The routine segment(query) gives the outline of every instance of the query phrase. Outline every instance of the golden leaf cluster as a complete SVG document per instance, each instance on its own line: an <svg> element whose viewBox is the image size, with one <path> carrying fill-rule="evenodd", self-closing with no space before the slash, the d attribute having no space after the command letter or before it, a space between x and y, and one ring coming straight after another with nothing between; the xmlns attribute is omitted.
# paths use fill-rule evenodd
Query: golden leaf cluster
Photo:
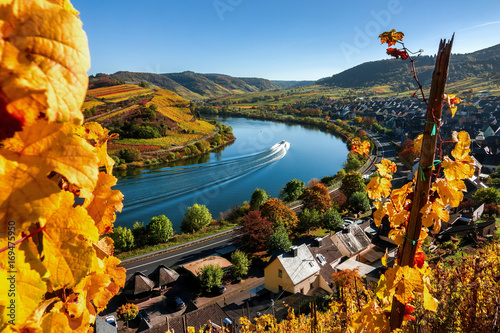
<svg viewBox="0 0 500 333"><path fill-rule="evenodd" d="M361 139L357 137L353 139L352 138L351 145L352 143L351 151L352 151L360 155L370 154L369 153L370 147L370 143L367 141L361 141Z"/></svg>
<svg viewBox="0 0 500 333"><path fill-rule="evenodd" d="M83 116L80 110L88 84L86 73L90 65L87 40L76 11L68 0L5 0L0 2L0 52L2 59L0 66L0 210L1 237L0 242L0 276L2 288L0 295L0 331L5 332L87 332L97 315L124 284L125 270L118 267L119 260L113 256L112 239L100 235L110 232L115 218L115 211L121 210L123 197L120 192L111 189L117 180L112 176L113 161L107 154L107 141L113 137L98 124L82 124ZM83 200L83 206L75 205L75 196ZM15 316L8 308L11 304L15 304Z"/></svg>

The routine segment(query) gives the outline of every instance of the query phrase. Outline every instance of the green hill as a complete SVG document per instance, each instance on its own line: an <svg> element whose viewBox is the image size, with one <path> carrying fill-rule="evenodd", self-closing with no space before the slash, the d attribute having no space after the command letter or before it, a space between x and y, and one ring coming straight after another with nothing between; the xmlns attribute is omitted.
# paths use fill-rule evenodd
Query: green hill
<svg viewBox="0 0 500 333"><path fill-rule="evenodd" d="M160 88L170 90L187 99L192 100L201 100L210 98L214 98L237 94L270 90L281 89L281 86L265 79L257 78L238 78L227 75L219 74L201 74L188 71L180 73L173 73L161 74L147 73L127 72L121 71L110 75L110 77L116 80L132 84L138 84L142 82L147 82Z"/></svg>
<svg viewBox="0 0 500 333"><path fill-rule="evenodd" d="M410 89L415 85L410 72L410 65L409 61L403 61L399 59L389 59L364 63L329 77L318 80L317 84L347 88L352 88L369 87L379 85L390 85L397 91L402 91ZM451 58L448 83L452 83L471 78L482 78L486 80L499 80L498 75L500 72L500 44L471 53L467 54L453 54ZM435 56L420 56L415 61L415 65L417 69L418 78L423 85L429 85L434 67L435 60Z"/></svg>

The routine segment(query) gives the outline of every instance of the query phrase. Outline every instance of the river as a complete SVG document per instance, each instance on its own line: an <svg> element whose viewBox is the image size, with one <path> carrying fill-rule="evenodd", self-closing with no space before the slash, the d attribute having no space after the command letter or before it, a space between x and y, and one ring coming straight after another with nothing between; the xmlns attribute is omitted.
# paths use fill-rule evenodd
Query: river
<svg viewBox="0 0 500 333"><path fill-rule="evenodd" d="M250 199L252 192L257 188L262 188L272 196L278 196L280 190L289 180L296 178L306 182L312 179L334 174L343 167L348 151L346 145L338 138L310 127L241 118L214 118L232 128L237 141L216 152L208 153L181 163L131 170L118 174L118 184L113 188L120 190L124 195L124 208L118 215L114 226L125 226L131 228L135 221L141 221L146 225L153 216L164 214L172 221L174 229L178 232L185 210L196 203L206 205L215 219L223 212ZM290 144L289 149L283 144L279 144L284 140Z"/></svg>

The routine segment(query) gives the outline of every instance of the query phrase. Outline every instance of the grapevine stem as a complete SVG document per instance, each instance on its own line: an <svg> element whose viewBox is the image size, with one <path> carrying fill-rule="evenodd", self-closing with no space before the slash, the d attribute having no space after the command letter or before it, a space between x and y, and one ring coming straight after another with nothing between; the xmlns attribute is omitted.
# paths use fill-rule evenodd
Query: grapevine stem
<svg viewBox="0 0 500 333"><path fill-rule="evenodd" d="M44 230L45 230L45 226L39 228L32 233L28 235L23 237L15 242L10 244L7 246L1 249L0 248L0 253L5 251L11 248L13 248L18 244L24 241L29 238L34 236L40 232Z"/></svg>

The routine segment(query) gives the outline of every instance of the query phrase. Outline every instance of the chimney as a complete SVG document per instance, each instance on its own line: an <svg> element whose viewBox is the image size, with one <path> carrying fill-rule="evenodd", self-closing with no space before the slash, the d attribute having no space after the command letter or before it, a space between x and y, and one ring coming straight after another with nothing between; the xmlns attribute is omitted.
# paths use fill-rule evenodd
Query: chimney
<svg viewBox="0 0 500 333"><path fill-rule="evenodd" d="M315 239L316 245L317 247L321 247L322 246L322 242L323 238L319 237L318 237L316 238Z"/></svg>
<svg viewBox="0 0 500 333"><path fill-rule="evenodd" d="M298 248L297 246L293 246L291 249L292 251L292 255L293 257L297 257L298 255Z"/></svg>

